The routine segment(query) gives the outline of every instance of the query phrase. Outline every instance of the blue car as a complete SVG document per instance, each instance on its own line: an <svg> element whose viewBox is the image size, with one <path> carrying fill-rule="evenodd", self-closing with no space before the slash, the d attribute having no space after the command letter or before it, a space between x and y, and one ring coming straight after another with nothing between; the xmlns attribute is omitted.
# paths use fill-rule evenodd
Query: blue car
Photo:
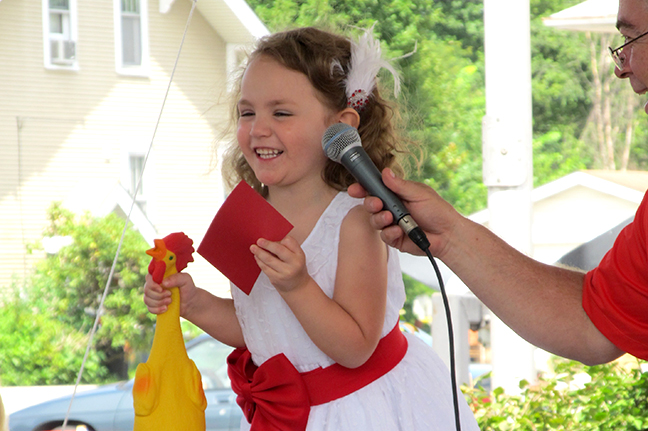
<svg viewBox="0 0 648 431"><path fill-rule="evenodd" d="M231 389L227 373L226 358L233 349L204 334L187 343L188 356L195 362L202 375L203 386L208 405L205 412L207 431L232 431L239 430L242 413L236 402L236 396ZM133 380L105 385L92 390L77 393L73 402L66 430L81 431L133 431L134 416L132 390ZM66 415L71 396L45 402L13 413L9 417L9 431L41 431L60 430Z"/></svg>

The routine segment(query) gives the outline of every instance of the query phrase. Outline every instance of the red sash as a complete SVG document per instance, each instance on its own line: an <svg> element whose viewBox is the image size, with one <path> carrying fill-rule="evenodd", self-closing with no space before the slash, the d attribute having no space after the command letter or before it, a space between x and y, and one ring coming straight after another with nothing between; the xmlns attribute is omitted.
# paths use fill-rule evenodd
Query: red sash
<svg viewBox="0 0 648 431"><path fill-rule="evenodd" d="M251 426L251 431L266 431L305 430L311 406L324 404L352 393L371 383L390 371L402 360L407 350L407 341L397 325L390 333L381 339L369 360L359 367L352 370L337 364L300 374L283 354L276 355L258 367L252 362L251 355L246 348L235 349L228 358L228 372L234 392L238 395L237 401Z"/></svg>

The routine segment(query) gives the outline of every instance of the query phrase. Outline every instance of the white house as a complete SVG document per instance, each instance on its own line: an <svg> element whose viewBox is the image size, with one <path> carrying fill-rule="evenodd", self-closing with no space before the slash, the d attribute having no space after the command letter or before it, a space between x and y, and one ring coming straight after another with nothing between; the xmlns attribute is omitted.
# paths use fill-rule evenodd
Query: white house
<svg viewBox="0 0 648 431"><path fill-rule="evenodd" d="M193 2L189 0L0 0L0 220L0 292L14 279L19 282L42 255L26 255L25 245L40 238L46 225L46 210L53 200L76 212L89 210L99 215L112 211L128 214L137 183L143 172L142 187L137 193L133 222L148 241L175 231L184 231L198 244L223 200L224 192L218 169L214 169L214 146L227 116L225 97L229 74L240 60L240 50L269 32L243 0L206 0L197 2L154 141L153 134ZM199 285L217 291L229 290L228 282L197 254L190 268ZM152 140L154 145L144 170L144 159Z"/></svg>
<svg viewBox="0 0 648 431"><path fill-rule="evenodd" d="M588 0L553 14L549 17L543 18L543 23L549 27L579 31L589 31L605 33L618 33L616 26L616 17L619 4L618 0Z"/></svg>
<svg viewBox="0 0 648 431"><path fill-rule="evenodd" d="M533 208L532 213L532 242L533 248L532 257L544 263L553 264L574 248L593 239L634 215L648 187L648 172L640 171L622 171L588 170L573 173L534 189L531 196ZM488 210L474 214L469 218L488 227Z"/></svg>

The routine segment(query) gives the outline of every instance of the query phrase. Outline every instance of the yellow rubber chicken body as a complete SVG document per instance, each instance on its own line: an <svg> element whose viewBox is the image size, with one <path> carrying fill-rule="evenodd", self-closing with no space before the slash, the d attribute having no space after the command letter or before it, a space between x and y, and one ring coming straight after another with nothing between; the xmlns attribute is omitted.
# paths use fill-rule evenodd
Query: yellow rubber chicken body
<svg viewBox="0 0 648 431"><path fill-rule="evenodd" d="M202 386L201 375L195 364L187 355L180 325L179 316L180 305L179 288L170 288L172 301L167 311L157 316L157 322L152 347L147 362L138 364L132 393L135 413L134 431L205 431L205 410L207 403ZM183 233L173 233L161 240L155 239L155 248L146 252L153 257L149 270L155 281L159 283L164 279L184 269L186 263L194 259L190 256L193 252L192 241Z"/></svg>

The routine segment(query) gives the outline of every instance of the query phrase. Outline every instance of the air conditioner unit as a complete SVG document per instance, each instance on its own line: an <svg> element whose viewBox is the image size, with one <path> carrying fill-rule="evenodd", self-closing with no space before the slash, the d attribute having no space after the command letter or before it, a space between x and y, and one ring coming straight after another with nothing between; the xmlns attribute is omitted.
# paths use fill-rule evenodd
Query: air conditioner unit
<svg viewBox="0 0 648 431"><path fill-rule="evenodd" d="M50 42L50 55L52 64L69 65L74 64L76 56L75 45L75 41L71 40L56 39L52 39Z"/></svg>

